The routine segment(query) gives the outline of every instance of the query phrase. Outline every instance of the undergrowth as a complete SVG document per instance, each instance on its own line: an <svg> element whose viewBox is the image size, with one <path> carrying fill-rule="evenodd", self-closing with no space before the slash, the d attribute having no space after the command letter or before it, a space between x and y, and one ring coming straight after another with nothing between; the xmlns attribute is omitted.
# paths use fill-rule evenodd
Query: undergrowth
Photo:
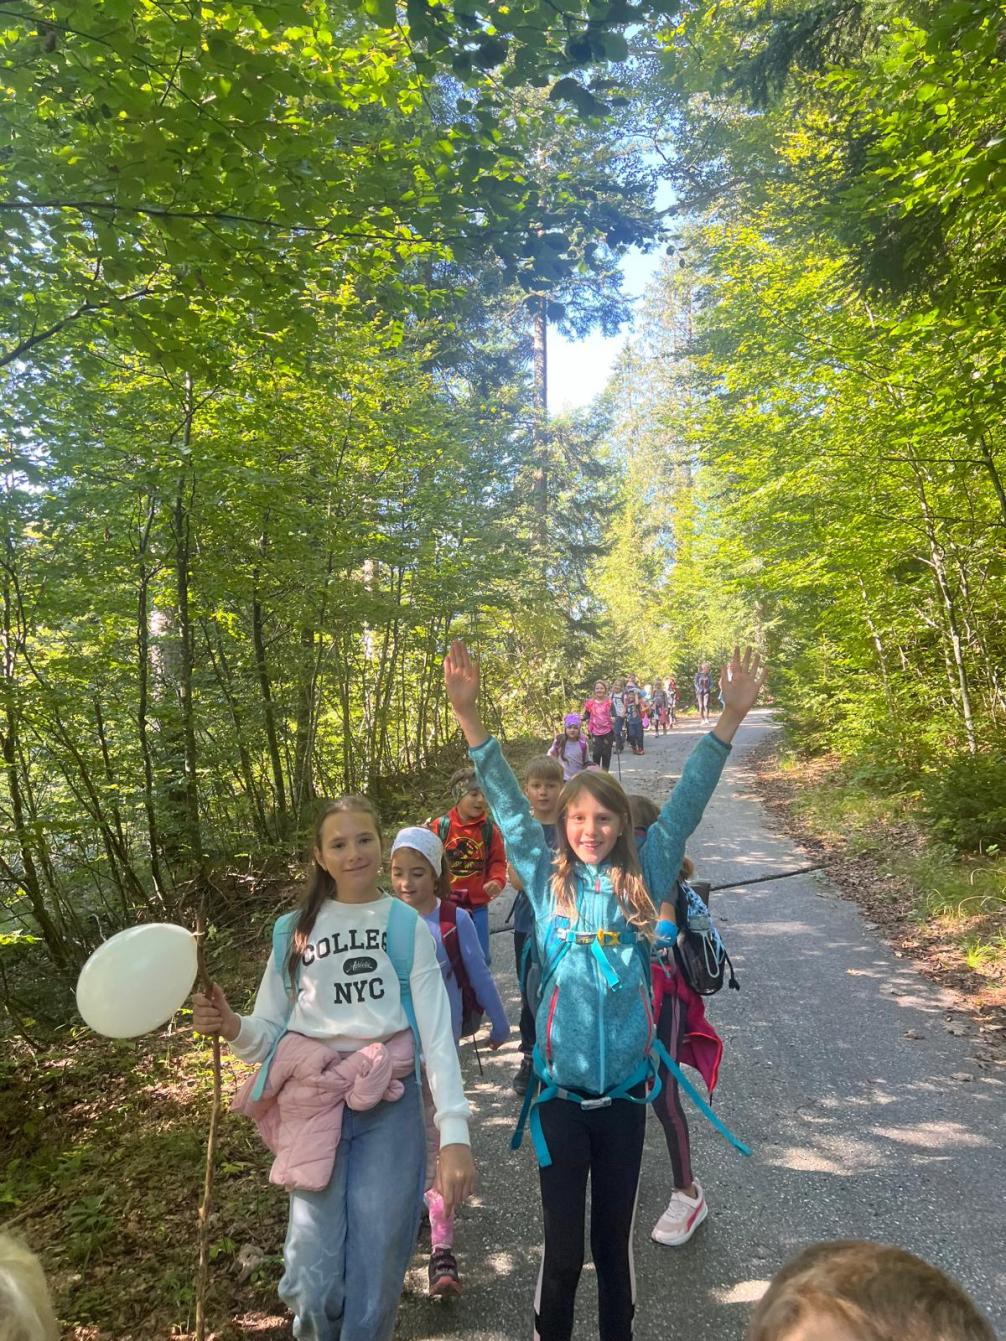
<svg viewBox="0 0 1006 1341"><path fill-rule="evenodd" d="M910 917L946 935L963 967L993 984L1006 982L1006 857L994 843L984 851L965 852L939 837L932 819L933 785L925 775L877 777L875 770L836 758L807 764L790 751L779 757L778 771L793 787L789 808L799 823L827 844L851 857L873 857L883 876L911 889Z"/></svg>

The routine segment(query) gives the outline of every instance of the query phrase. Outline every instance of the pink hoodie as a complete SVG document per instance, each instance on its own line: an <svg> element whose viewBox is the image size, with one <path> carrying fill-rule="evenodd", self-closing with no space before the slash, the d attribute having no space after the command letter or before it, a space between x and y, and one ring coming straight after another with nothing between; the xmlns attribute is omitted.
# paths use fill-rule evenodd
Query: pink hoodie
<svg viewBox="0 0 1006 1341"><path fill-rule="evenodd" d="M585 702L583 715L587 719L588 731L593 736L601 736L613 731L612 713L613 709L612 701L610 696L603 699L590 698Z"/></svg>
<svg viewBox="0 0 1006 1341"><path fill-rule="evenodd" d="M233 1099L232 1108L254 1120L265 1144L275 1155L269 1180L290 1190L323 1190L329 1183L340 1138L344 1104L358 1111L374 1108L379 1102L398 1100L405 1090L400 1080L415 1068L412 1032L404 1031L389 1038L386 1043L374 1042L348 1054L337 1051L325 1042L296 1033L285 1033L278 1046L269 1070L265 1091L259 1101L249 1098L256 1076L250 1076Z"/></svg>

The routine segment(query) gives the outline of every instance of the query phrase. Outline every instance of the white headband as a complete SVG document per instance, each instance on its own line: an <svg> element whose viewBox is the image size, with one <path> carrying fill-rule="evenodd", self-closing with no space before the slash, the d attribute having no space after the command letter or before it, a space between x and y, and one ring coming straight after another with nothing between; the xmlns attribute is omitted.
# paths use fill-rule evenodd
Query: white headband
<svg viewBox="0 0 1006 1341"><path fill-rule="evenodd" d="M420 852L429 862L436 876L440 875L443 869L444 847L439 837L426 827L410 826L399 831L392 844L391 855L401 848L408 848Z"/></svg>

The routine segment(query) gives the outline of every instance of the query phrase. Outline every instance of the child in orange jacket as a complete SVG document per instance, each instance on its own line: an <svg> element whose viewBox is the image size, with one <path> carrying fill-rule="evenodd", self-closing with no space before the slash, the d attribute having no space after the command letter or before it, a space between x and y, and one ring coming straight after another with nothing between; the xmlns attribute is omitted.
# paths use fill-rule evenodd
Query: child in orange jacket
<svg viewBox="0 0 1006 1341"><path fill-rule="evenodd" d="M462 768L453 775L450 786L456 802L449 812L429 822L428 826L443 843L450 864L452 898L470 913L487 963L491 963L488 906L503 890L507 878L506 857L502 836L489 815L486 799L478 786L473 768Z"/></svg>

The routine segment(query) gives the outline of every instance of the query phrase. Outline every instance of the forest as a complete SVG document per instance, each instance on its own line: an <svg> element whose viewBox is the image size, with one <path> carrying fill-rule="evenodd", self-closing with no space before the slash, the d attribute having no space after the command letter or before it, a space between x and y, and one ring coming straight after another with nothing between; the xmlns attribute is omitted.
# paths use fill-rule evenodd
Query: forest
<svg viewBox="0 0 1006 1341"><path fill-rule="evenodd" d="M465 637L482 658L493 727L506 739L544 738L599 674L691 672L750 639L770 662L773 703L795 757L831 757L845 787L881 796L915 824L979 924L984 967L1006 964L1006 444L1006 129L1006 14L993 0L511 0L276 0L208 5L197 0L38 0L0 13L0 274L2 695L0 699L0 1023L4 1088L80 1040L72 990L80 965L108 935L140 921L207 919L225 953L243 890L275 891L298 865L318 798L362 790L397 821L462 755L443 695L441 661L450 638ZM628 332L610 380L581 411L548 414L549 340ZM22 1094L0 1185L0 1212L29 1213L64 1154L35 1169L26 1148L42 1121ZM634 311L621 266L640 252L662 259ZM79 1262L101 1259L100 1205L78 1213ZM76 1292L80 1338L126 1336L101 1326L99 1299ZM175 1280L163 1306L185 1328L192 1296Z"/></svg>

